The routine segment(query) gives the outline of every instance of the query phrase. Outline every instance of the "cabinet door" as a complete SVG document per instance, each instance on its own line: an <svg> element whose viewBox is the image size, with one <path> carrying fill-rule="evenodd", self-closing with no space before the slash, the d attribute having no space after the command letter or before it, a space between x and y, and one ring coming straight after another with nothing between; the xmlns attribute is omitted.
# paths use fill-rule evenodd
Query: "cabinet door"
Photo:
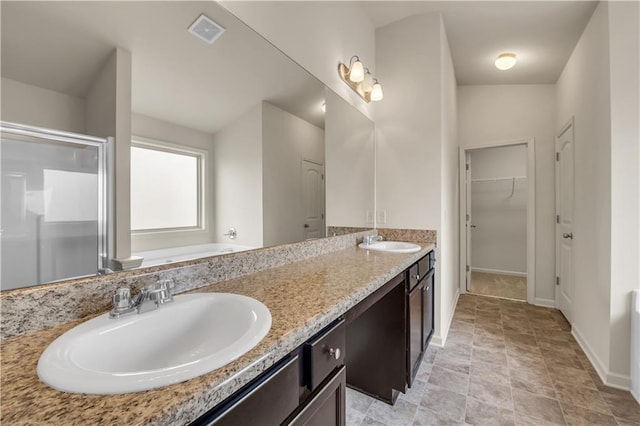
<svg viewBox="0 0 640 426"><path fill-rule="evenodd" d="M423 282L409 293L408 314L409 337L408 341L409 347L407 352L408 358L408 384L411 386L419 365L422 352L423 340L423 320L422 316L423 304Z"/></svg>
<svg viewBox="0 0 640 426"><path fill-rule="evenodd" d="M434 270L431 270L423 282L423 295L424 293L423 302L423 350L426 350L434 330L434 281L435 283L434 274Z"/></svg>
<svg viewBox="0 0 640 426"><path fill-rule="evenodd" d="M279 425L295 410L299 403L299 378L300 364L298 356L295 356L283 365L268 373L262 378L244 390L232 400L217 407L190 425L209 426L213 425L220 426L255 425L259 424L270 425Z"/></svg>
<svg viewBox="0 0 640 426"><path fill-rule="evenodd" d="M288 424L294 426L345 426L346 412L345 408L346 402L346 374L344 365L312 398L310 402L299 412L295 416Z"/></svg>

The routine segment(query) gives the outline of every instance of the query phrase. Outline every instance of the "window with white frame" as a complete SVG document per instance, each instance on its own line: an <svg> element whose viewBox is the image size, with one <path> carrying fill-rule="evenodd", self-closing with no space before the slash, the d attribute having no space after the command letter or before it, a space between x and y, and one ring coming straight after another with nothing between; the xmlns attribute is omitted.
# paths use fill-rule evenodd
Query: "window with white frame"
<svg viewBox="0 0 640 426"><path fill-rule="evenodd" d="M132 234L173 231L204 230L204 176L206 152L192 148L139 138L134 138L132 142L131 151L131 226Z"/></svg>

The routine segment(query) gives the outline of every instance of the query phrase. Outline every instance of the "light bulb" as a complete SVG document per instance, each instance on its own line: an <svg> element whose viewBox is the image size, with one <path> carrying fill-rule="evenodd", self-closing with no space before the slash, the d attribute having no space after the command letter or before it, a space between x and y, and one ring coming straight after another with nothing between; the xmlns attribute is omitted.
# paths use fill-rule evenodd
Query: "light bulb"
<svg viewBox="0 0 640 426"><path fill-rule="evenodd" d="M373 78L370 72L367 71L364 76L364 78L361 84L361 88L363 92L367 93L371 92L373 84Z"/></svg>
<svg viewBox="0 0 640 426"><path fill-rule="evenodd" d="M381 85L375 79L375 83L372 88L370 96L371 101L379 101L383 99L383 93Z"/></svg>
<svg viewBox="0 0 640 426"><path fill-rule="evenodd" d="M496 68L500 70L507 70L511 68L515 65L517 61L516 59L516 55L512 53L504 53L499 55L495 62Z"/></svg>
<svg viewBox="0 0 640 426"><path fill-rule="evenodd" d="M349 72L349 80L356 83L361 82L364 80L364 68L362 63L361 63L358 58L353 64L350 69Z"/></svg>

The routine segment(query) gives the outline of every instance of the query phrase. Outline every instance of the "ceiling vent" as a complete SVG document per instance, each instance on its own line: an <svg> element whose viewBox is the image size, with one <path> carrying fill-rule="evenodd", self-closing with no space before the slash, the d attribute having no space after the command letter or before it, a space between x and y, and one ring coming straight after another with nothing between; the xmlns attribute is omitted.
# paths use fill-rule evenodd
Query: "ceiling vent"
<svg viewBox="0 0 640 426"><path fill-rule="evenodd" d="M188 30L190 32L197 37L209 44L211 44L217 40L224 32L225 28L216 23L202 13L191 25Z"/></svg>

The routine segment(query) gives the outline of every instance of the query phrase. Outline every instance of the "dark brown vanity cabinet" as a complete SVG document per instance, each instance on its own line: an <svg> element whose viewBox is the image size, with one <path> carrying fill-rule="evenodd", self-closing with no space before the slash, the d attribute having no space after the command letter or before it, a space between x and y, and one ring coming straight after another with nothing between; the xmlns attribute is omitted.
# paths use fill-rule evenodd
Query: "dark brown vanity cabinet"
<svg viewBox="0 0 640 426"><path fill-rule="evenodd" d="M407 359L407 368L406 373L408 386L411 386L433 333L434 327L434 280L435 252L431 251L407 270L407 349L406 353Z"/></svg>
<svg viewBox="0 0 640 426"><path fill-rule="evenodd" d="M344 364L345 342L345 320L339 319L321 331L240 390L197 420L192 425L240 426L249 425L273 426L284 425L308 425L345 426L345 409L346 377Z"/></svg>
<svg viewBox="0 0 640 426"><path fill-rule="evenodd" d="M405 272L402 272L348 311L345 316L347 324L347 353L345 363L347 371L347 386L386 402L393 404L400 392L404 392L406 388L406 338L406 293Z"/></svg>

